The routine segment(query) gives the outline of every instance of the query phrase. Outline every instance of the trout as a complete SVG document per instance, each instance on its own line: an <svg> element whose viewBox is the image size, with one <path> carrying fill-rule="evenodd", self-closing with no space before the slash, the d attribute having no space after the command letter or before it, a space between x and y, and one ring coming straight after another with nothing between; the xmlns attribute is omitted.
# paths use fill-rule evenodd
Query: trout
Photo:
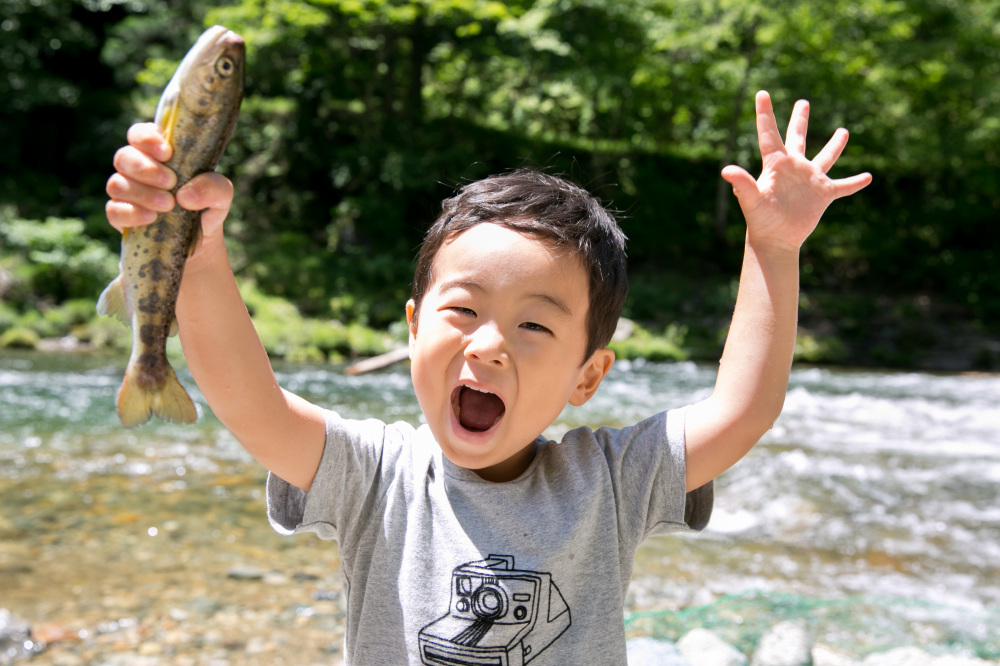
<svg viewBox="0 0 1000 666"><path fill-rule="evenodd" d="M172 211L161 213L153 224L124 230L118 275L99 297L97 308L100 315L114 315L133 329L132 350L117 398L117 412L124 427L134 427L147 422L153 414L164 420L182 423L195 423L197 412L193 401L177 378L166 356L167 337L176 333L175 306L185 263L201 238L201 212L189 211L175 205ZM178 175L175 191L195 176L214 169L226 145L236 121L243 94L245 48L242 38L223 27L217 25L205 31L186 55L161 96L155 115L155 124L174 150L166 164Z"/></svg>

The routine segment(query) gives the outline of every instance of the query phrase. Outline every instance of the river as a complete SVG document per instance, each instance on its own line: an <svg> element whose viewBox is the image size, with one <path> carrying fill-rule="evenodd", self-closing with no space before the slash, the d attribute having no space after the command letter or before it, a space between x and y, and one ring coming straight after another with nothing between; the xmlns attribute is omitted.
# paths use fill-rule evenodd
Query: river
<svg viewBox="0 0 1000 666"><path fill-rule="evenodd" d="M957 650L1000 659L1000 376L794 369L783 415L752 453L717 481L715 513L705 533L649 540L640 550L625 613L630 635L648 633L674 639L691 626L710 626L738 645L748 645L775 619L805 619L815 638L857 655L898 645L919 645L932 650ZM201 411L198 425L186 427L157 423L126 432L117 423L113 404L124 360L85 354L5 353L0 362L0 608L45 629L52 643L38 663L203 663L212 656L227 663L336 663L344 633L336 546L309 536L286 538L272 533L263 515L263 470L248 457L192 390ZM628 424L659 410L696 401L709 393L716 369L708 364L618 362L590 404L566 410L548 435L582 424ZM276 366L282 385L345 415L417 422L420 416L405 368L347 378L335 366ZM181 381L193 389L190 376L181 368Z"/></svg>

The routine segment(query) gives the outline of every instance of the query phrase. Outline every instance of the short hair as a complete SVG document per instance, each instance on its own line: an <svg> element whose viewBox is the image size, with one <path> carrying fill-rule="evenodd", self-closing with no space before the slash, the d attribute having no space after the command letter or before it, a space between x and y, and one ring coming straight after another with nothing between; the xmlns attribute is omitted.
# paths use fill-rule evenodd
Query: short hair
<svg viewBox="0 0 1000 666"><path fill-rule="evenodd" d="M493 223L552 243L555 247L569 250L579 258L589 278L587 325L587 348L583 363L598 349L608 346L615 331L628 290L625 248L626 238L613 216L598 199L582 188L563 178L527 169L520 169L465 184L454 197L442 201L442 212L427 232L418 254L412 290L415 323L420 304L432 281L433 262L440 248L447 239L480 223Z"/></svg>

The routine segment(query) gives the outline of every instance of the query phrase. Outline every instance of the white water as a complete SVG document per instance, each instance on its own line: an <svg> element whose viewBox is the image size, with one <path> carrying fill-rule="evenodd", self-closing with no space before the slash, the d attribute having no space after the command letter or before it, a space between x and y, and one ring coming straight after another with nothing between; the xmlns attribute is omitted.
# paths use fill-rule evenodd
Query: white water
<svg viewBox="0 0 1000 666"><path fill-rule="evenodd" d="M754 590L821 599L889 597L932 605L937 622L963 624L975 636L995 633L1000 603L1000 376L840 371L810 368L794 370L783 414L755 450L716 482L716 509L707 531L699 535L653 539L639 551L629 609L683 608L708 603L720 596ZM193 474L209 473L250 459L202 405L200 422L195 428L158 424L127 432L118 427L113 404L121 369L106 362L28 356L0 358L0 490L28 479L39 494L70 480L110 474L146 478L182 490ZM575 425L625 425L662 409L681 406L706 397L714 381L714 365L618 363L592 401L582 408L568 408L548 433L552 437ZM327 366L279 367L279 380L289 389L351 417L370 416L415 422L421 419L405 369L350 378Z"/></svg>

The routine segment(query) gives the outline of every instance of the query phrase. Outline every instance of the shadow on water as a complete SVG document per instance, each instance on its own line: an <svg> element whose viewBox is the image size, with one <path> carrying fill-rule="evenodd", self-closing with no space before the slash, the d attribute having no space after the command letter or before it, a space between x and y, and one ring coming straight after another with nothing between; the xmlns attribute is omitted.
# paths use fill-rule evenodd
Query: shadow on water
<svg viewBox="0 0 1000 666"><path fill-rule="evenodd" d="M711 628L747 652L764 628L781 619L806 619L815 637L856 653L909 644L970 651L989 658L1000 658L1000 377L796 369L782 418L749 456L717 481L716 512L705 534L652 539L640 549L625 612L629 635L648 634L674 639L695 625ZM0 606L50 632L50 653L131 663L138 655L154 663L229 657L243 663L277 664L293 653L292 663L337 662L344 629L337 546L311 537L279 538L265 522L263 503L264 473L210 413L182 366L178 373L201 407L198 425L185 427L156 422L129 432L118 426L113 404L125 360L89 355L3 354L0 365ZM621 425L708 396L715 376L710 365L619 363L590 404L564 412L548 435L585 423ZM420 416L405 368L350 378L327 366L276 366L280 382L289 389L343 414L419 422Z"/></svg>

